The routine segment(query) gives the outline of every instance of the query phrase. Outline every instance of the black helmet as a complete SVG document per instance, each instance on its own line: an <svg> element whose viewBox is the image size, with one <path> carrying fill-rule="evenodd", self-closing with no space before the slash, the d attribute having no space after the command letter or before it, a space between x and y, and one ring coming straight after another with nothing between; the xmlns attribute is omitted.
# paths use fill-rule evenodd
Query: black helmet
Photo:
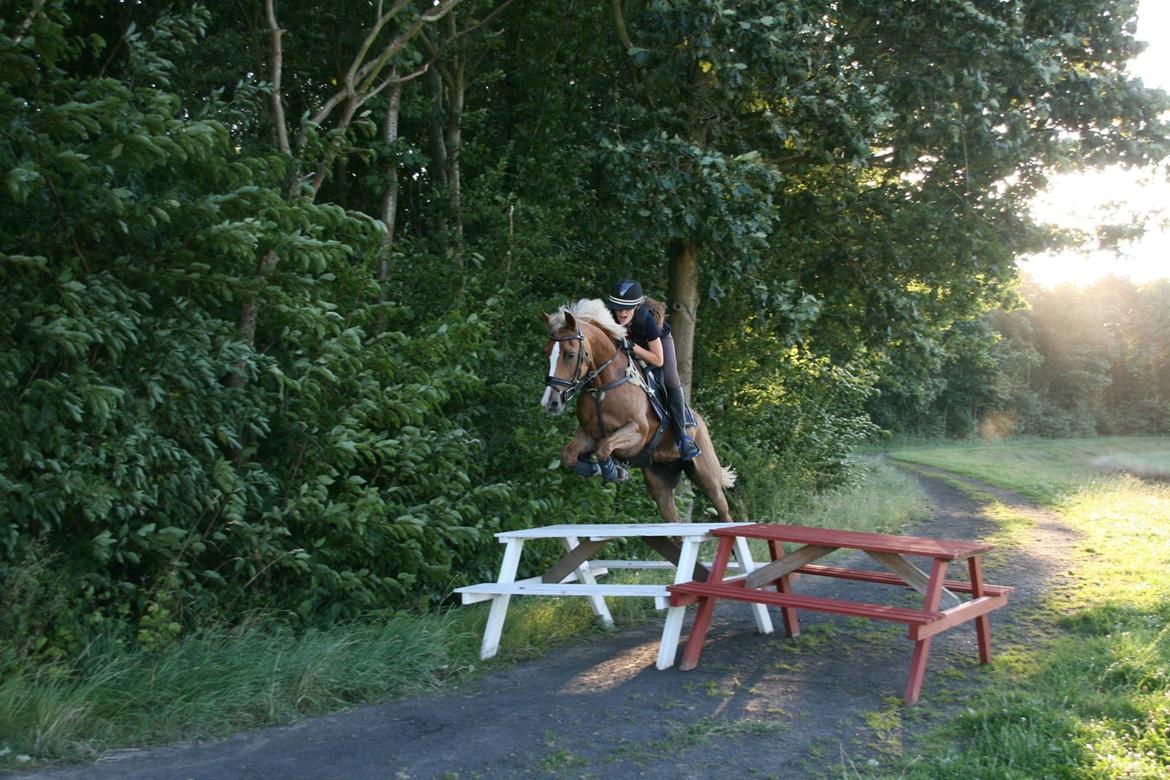
<svg viewBox="0 0 1170 780"><path fill-rule="evenodd" d="M617 310L635 308L644 302L644 297L642 289L639 283L631 279L623 279L616 282L611 289L608 301L611 309Z"/></svg>

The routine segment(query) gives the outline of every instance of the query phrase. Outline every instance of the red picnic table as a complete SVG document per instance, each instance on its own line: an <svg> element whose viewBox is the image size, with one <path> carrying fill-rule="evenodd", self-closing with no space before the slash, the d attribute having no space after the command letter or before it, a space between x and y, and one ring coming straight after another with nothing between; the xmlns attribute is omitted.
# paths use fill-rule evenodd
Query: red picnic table
<svg viewBox="0 0 1170 780"><path fill-rule="evenodd" d="M782 525L755 524L730 526L710 532L720 540L707 581L668 585L672 607L698 602L699 606L679 669L686 671L697 666L716 602L720 598L779 606L788 637L799 635L797 611L802 609L904 623L914 644L905 696L906 704L916 704L921 690L932 636L970 620L975 620L980 662L988 663L991 657L989 612L1006 604L1011 588L983 583L981 556L993 546L976 542ZM925 595L921 609L831 598L797 595L792 591L794 573L910 587ZM759 539L768 541L772 561L736 581L725 581L725 571L736 539ZM811 563L840 548L863 551L889 571L846 568ZM969 581L945 579L949 563L967 561ZM904 556L931 558L929 575ZM803 545L785 555L782 543ZM966 601L955 594L967 594Z"/></svg>

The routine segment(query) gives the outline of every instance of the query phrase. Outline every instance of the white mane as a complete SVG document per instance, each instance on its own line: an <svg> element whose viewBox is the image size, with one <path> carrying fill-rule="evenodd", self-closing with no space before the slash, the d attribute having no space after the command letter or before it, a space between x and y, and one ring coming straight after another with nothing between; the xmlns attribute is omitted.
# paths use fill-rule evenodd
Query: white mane
<svg viewBox="0 0 1170 780"><path fill-rule="evenodd" d="M549 324L550 329L553 333L565 326L565 312L571 313L574 318L590 322L607 332L615 339L627 336L627 327L618 324L613 318L611 312L601 299L581 299L574 304L561 306L554 314L550 315Z"/></svg>

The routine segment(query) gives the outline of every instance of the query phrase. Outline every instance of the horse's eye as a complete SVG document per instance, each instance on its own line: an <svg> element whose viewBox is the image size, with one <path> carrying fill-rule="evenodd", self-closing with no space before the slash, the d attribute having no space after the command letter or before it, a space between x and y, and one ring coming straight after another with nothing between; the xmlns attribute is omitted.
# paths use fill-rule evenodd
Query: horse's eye
<svg viewBox="0 0 1170 780"><path fill-rule="evenodd" d="M572 352L565 352L564 355L564 359L568 360L572 360L576 358L576 353Z"/></svg>

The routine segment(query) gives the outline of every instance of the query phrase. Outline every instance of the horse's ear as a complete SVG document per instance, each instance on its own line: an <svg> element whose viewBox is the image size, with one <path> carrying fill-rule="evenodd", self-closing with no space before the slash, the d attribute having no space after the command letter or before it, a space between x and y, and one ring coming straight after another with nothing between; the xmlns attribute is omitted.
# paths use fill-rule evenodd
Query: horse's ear
<svg viewBox="0 0 1170 780"><path fill-rule="evenodd" d="M570 312L566 311L565 314L565 324L567 328L575 330L577 329L577 324L574 317Z"/></svg>
<svg viewBox="0 0 1170 780"><path fill-rule="evenodd" d="M546 322L546 324L551 324L551 315L548 313L542 313L542 315Z"/></svg>

